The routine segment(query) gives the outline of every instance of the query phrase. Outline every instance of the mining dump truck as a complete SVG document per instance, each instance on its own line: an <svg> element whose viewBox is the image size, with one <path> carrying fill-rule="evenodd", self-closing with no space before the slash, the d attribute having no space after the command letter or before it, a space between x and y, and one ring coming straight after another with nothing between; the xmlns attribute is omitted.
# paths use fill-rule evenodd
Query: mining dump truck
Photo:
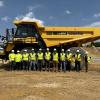
<svg viewBox="0 0 100 100"><path fill-rule="evenodd" d="M66 49L72 47L78 47L82 46L82 44L93 41L99 39L100 39L100 28L78 27L58 27L44 26L37 22L31 21L15 20L14 23L16 27L17 28L7 29L6 32L6 36L3 36L2 40L5 41L1 47L0 52L0 57L3 58L7 58L9 53L10 53L12 49L14 49L16 53L17 50L24 51L22 50L27 49L29 51L32 49L30 48L35 48L37 50L38 48L42 48L44 51L46 47L47 47L51 49L56 47L59 51L60 50L59 48L63 48Z"/></svg>

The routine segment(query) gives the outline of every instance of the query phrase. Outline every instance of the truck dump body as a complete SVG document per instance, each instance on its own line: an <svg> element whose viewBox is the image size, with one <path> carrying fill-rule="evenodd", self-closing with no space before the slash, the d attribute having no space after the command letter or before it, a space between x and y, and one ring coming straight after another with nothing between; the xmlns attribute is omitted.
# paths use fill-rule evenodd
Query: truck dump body
<svg viewBox="0 0 100 100"><path fill-rule="evenodd" d="M58 27L48 26L44 26L38 23L39 22L27 21L14 21L14 25L15 24L17 28L15 32L11 31L13 32L11 33L8 32L6 37L8 37L10 33L12 35L12 40L7 40L7 44L4 50L6 55L6 52L10 52L12 49L16 49L15 50L19 48L20 46L20 50L28 46L30 47L34 47L34 45L36 45L40 47L40 48L45 47L43 48L50 47L63 46L71 45L69 46L73 47L72 46L78 47L76 46L80 46L84 43L91 42L95 40L100 39L100 28L96 28L82 27Z"/></svg>

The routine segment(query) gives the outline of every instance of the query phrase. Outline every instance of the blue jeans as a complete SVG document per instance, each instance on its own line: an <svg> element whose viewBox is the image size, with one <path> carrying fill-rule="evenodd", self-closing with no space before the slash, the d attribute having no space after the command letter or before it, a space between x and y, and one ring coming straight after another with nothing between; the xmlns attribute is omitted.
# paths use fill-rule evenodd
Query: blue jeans
<svg viewBox="0 0 100 100"><path fill-rule="evenodd" d="M32 70L36 70L36 61L31 61L30 64L30 69Z"/></svg>
<svg viewBox="0 0 100 100"><path fill-rule="evenodd" d="M65 61L61 61L61 62L60 66L61 64L60 69L61 70L65 72L66 70L66 62Z"/></svg>

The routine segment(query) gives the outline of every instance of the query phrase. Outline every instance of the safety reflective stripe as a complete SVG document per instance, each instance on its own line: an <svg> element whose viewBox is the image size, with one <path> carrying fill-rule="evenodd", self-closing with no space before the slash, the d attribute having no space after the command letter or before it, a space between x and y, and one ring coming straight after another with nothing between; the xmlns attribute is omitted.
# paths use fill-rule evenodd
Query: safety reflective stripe
<svg viewBox="0 0 100 100"><path fill-rule="evenodd" d="M20 54L16 54L15 57L15 62L21 62L22 58L22 55Z"/></svg>
<svg viewBox="0 0 100 100"><path fill-rule="evenodd" d="M51 53L50 52L46 52L45 54L45 58L46 60L50 60L51 56Z"/></svg>
<svg viewBox="0 0 100 100"><path fill-rule="evenodd" d="M30 56L31 61L32 60L36 60L36 53L31 53Z"/></svg>
<svg viewBox="0 0 100 100"><path fill-rule="evenodd" d="M81 61L81 54L77 54L76 53L75 58L77 61Z"/></svg>
<svg viewBox="0 0 100 100"><path fill-rule="evenodd" d="M66 58L67 56L67 60L71 61L72 59L72 53L68 53L70 54L67 54Z"/></svg>
<svg viewBox="0 0 100 100"><path fill-rule="evenodd" d="M54 54L53 52L53 61L58 61L58 53L56 53Z"/></svg>
<svg viewBox="0 0 100 100"><path fill-rule="evenodd" d="M9 55L9 59L10 61L14 61L15 59L15 54L14 53L10 53Z"/></svg>
<svg viewBox="0 0 100 100"><path fill-rule="evenodd" d="M43 53L38 53L38 60L43 60Z"/></svg>
<svg viewBox="0 0 100 100"><path fill-rule="evenodd" d="M23 54L23 60L28 61L28 59L29 55L27 54Z"/></svg>
<svg viewBox="0 0 100 100"><path fill-rule="evenodd" d="M65 53L60 53L60 59L61 61L65 61Z"/></svg>

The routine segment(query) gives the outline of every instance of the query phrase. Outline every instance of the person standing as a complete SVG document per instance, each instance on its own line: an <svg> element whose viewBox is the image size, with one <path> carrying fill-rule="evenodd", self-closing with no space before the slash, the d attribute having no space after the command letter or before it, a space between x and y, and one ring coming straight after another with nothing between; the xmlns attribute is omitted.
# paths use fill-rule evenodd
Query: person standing
<svg viewBox="0 0 100 100"><path fill-rule="evenodd" d="M13 49L9 55L9 62L10 70L14 70L15 68L15 54Z"/></svg>
<svg viewBox="0 0 100 100"><path fill-rule="evenodd" d="M22 59L22 55L21 55L19 50L17 50L17 54L15 56L16 68L17 70L21 70L22 68L21 63Z"/></svg>
<svg viewBox="0 0 100 100"><path fill-rule="evenodd" d="M45 69L47 72L47 68L49 72L50 70L50 65L51 53L49 50L49 49L48 47L46 52L45 53L45 57L44 55L46 63Z"/></svg>
<svg viewBox="0 0 100 100"><path fill-rule="evenodd" d="M41 71L43 66L43 61L44 59L42 49L40 47L38 54L37 52L38 64L38 70Z"/></svg>
<svg viewBox="0 0 100 100"><path fill-rule="evenodd" d="M58 62L59 58L58 57L58 53L56 49L57 48L54 48L53 57L53 71L56 71L54 72L58 71Z"/></svg>
<svg viewBox="0 0 100 100"><path fill-rule="evenodd" d="M88 63L90 63L91 57L89 57L87 50L84 57L85 63L85 71L88 72Z"/></svg>
<svg viewBox="0 0 100 100"><path fill-rule="evenodd" d="M66 56L67 62L67 67L70 73L71 67L72 54L70 51L70 49L68 49L67 52Z"/></svg>
<svg viewBox="0 0 100 100"><path fill-rule="evenodd" d="M75 69L78 73L80 71L81 61L81 55L79 50L77 50L75 56Z"/></svg>
<svg viewBox="0 0 100 100"><path fill-rule="evenodd" d="M32 49L32 53L30 53L30 69L36 71L36 54L34 50L35 49Z"/></svg>
<svg viewBox="0 0 100 100"><path fill-rule="evenodd" d="M61 49L60 58L60 70L65 72L66 70L66 64L65 60L66 60L64 49Z"/></svg>
<svg viewBox="0 0 100 100"><path fill-rule="evenodd" d="M29 54L28 54L26 49L25 48L23 55L22 54L23 64L23 69L25 70L29 70Z"/></svg>

